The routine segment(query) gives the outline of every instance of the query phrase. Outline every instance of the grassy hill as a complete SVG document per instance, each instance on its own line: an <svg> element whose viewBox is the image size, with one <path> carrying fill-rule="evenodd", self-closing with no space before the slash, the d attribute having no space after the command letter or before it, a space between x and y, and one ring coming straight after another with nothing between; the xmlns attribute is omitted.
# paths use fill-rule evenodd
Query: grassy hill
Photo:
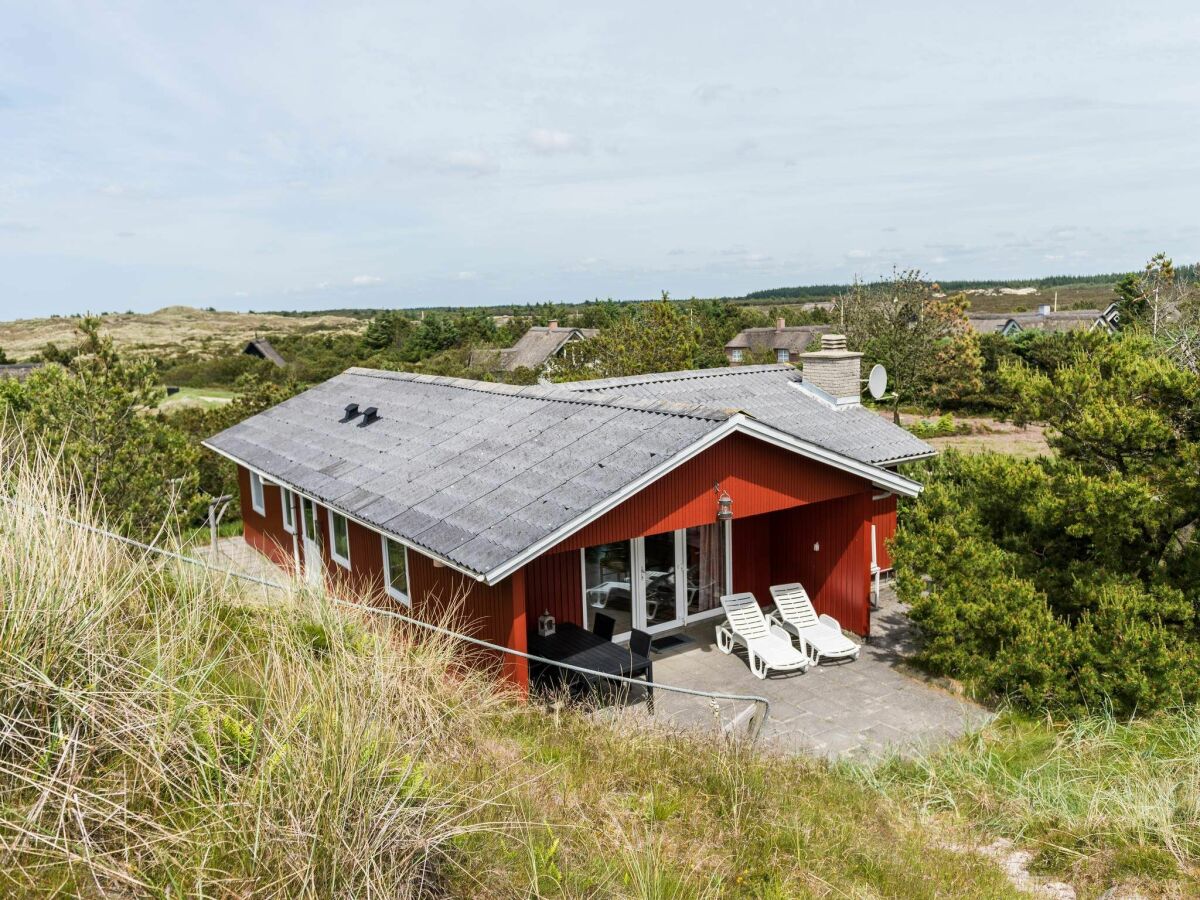
<svg viewBox="0 0 1200 900"><path fill-rule="evenodd" d="M259 334L292 333L320 334L363 328L363 321L347 316L324 314L298 317L267 313L244 313L203 310L176 305L150 313L112 313L101 316L104 331L120 349L185 351L192 350L214 350L220 347L242 344ZM70 316L0 322L0 347L12 358L23 359L37 353L49 342L66 347L77 340L75 329L78 320Z"/></svg>
<svg viewBox="0 0 1200 900"><path fill-rule="evenodd" d="M776 756L715 735L618 728L580 709L521 703L462 667L462 648L341 606L300 587L273 594L162 558L150 558L36 511L70 509L45 473L13 465L6 485L23 506L0 505L0 837L0 894L25 896L568 897L1007 897L1042 883L1037 875L1006 876L998 862L1016 859L997 838L1030 848L1034 869L1071 878L1085 897L1118 886L1117 896L1184 896L1200 888L1191 873L1197 858L1200 719L1183 716L1129 728L1103 719L1066 729L1009 720L941 755L858 767Z"/></svg>
<svg viewBox="0 0 1200 900"><path fill-rule="evenodd" d="M350 309L241 313L174 306L151 313L108 313L101 316L104 332L111 335L119 349L177 353L194 351L206 355L219 354L258 335L299 334L321 335L362 330L378 309ZM998 281L944 282L946 291L965 291L970 295L971 309L978 312L1007 312L1033 309L1040 305L1058 303L1058 308L1104 308L1112 300L1116 274L1022 281ZM26 359L42 350L49 341L63 347L74 342L77 317L56 317L0 322L0 347L13 359ZM800 308L833 300L847 289L849 285L815 285L757 291L743 297L718 299L757 309L769 306ZM484 311L500 316L515 314L560 316L584 310L586 303L482 307Z"/></svg>

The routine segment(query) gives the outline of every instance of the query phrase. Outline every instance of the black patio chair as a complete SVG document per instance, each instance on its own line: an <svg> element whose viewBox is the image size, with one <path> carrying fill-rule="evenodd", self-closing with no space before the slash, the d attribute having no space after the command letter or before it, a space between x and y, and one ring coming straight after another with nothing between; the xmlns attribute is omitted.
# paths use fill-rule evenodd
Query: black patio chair
<svg viewBox="0 0 1200 900"><path fill-rule="evenodd" d="M630 634L628 646L632 654L639 655L649 660L651 651L651 635L645 631L633 629ZM653 680L653 670L651 664L643 673L647 682L646 695L648 709L653 713L654 707L653 689L649 685Z"/></svg>
<svg viewBox="0 0 1200 900"><path fill-rule="evenodd" d="M593 634L605 640L611 641L613 637L615 628L615 619L602 613L597 613L594 617L592 629Z"/></svg>

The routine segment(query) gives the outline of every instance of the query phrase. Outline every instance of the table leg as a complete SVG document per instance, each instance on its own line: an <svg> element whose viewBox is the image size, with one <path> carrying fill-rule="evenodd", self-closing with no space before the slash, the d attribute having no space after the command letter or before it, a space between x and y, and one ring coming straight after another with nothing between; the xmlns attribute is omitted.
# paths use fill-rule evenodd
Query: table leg
<svg viewBox="0 0 1200 900"><path fill-rule="evenodd" d="M654 696L652 684L654 680L653 677L653 666L650 662L646 668L644 673L644 677L647 683L647 709L652 715L654 712Z"/></svg>

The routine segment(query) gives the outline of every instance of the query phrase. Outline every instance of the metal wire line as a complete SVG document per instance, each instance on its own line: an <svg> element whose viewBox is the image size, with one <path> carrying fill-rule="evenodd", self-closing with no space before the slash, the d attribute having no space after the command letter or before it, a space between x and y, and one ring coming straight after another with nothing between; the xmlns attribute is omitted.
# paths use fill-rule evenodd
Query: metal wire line
<svg viewBox="0 0 1200 900"><path fill-rule="evenodd" d="M770 700L764 696L713 692L610 674L543 657L493 643L389 610L344 600L327 592L327 596L334 604L390 618L490 650L507 654L530 661L610 681L710 699L754 703L761 707L761 714L752 715L747 730L751 740L756 741L770 711ZM152 553L167 557L226 576L287 592L292 589L286 585L256 576L217 567L202 560L130 538L10 497L0 496L0 500L10 505L33 511L50 518L54 518L91 533ZM724 729L729 730L744 714L739 714Z"/></svg>

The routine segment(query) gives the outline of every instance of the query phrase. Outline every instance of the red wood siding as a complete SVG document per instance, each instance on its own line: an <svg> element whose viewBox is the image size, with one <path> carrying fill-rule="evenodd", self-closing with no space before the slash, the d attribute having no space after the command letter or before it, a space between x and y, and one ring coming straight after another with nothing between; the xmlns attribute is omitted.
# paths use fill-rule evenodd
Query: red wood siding
<svg viewBox="0 0 1200 900"><path fill-rule="evenodd" d="M859 493L869 485L864 480L746 435L733 434L694 457L554 547L554 551L574 549L714 522L717 511L717 497L712 487L718 482L733 500L734 520L796 506Z"/></svg>
<svg viewBox="0 0 1200 900"><path fill-rule="evenodd" d="M450 568L436 566L433 560L413 550L408 550L408 574L413 616L424 621L444 624L457 631L524 652L527 648L525 584L525 574L522 569L496 586L488 586ZM527 661L510 655L480 650L468 652L486 665L498 665L503 676L523 691L528 687Z"/></svg>
<svg viewBox="0 0 1200 900"><path fill-rule="evenodd" d="M891 570L892 564L888 543L895 535L897 526L897 498L893 493L882 499L873 501L872 514L872 521L875 527L876 537L876 556L877 564L881 570Z"/></svg>
<svg viewBox="0 0 1200 900"><path fill-rule="evenodd" d="M569 622L582 626L582 578L580 553L576 550L544 555L534 560L524 568L526 575L526 615L529 628L535 628L538 617L548 610L558 622Z"/></svg>
<svg viewBox="0 0 1200 900"><path fill-rule="evenodd" d="M844 628L864 636L869 635L870 617L869 595L870 581L870 526L872 511L871 492L865 491L858 494L772 515L769 529L771 548L770 582L775 584L797 581L806 587L817 611L833 615ZM820 550L813 550L814 544L819 544ZM734 523L735 535L739 524Z"/></svg>
<svg viewBox="0 0 1200 900"><path fill-rule="evenodd" d="M747 591L752 592L762 606L771 603L769 589L772 583L772 542L771 533L779 513L762 515L733 521L731 538L732 548L732 588L735 593Z"/></svg>
<svg viewBox="0 0 1200 900"><path fill-rule="evenodd" d="M257 513L252 507L249 477L249 472L245 467L238 466L238 479L243 517L243 532L245 541L257 551L265 555L281 568L291 570L294 560L292 535L284 530L280 488L263 481L264 514Z"/></svg>
<svg viewBox="0 0 1200 900"><path fill-rule="evenodd" d="M411 549L407 553L409 588L413 619L442 624L487 641L522 651L527 649L525 575L523 570L491 588L450 568L434 566L433 560ZM384 589L383 545L379 533L348 519L350 570L345 569L329 555L332 544L328 509L315 503L316 518L321 537L322 564L330 587L339 593L384 606L402 608ZM265 487L266 516L257 515L250 506L249 472L239 466L239 485L244 507L244 531L247 542L286 569L293 562L291 535L283 530L279 487ZM497 667L504 677L521 690L528 689L528 672L526 660L490 651L468 649L466 653L481 665ZM300 527L299 498L296 499L296 523Z"/></svg>

